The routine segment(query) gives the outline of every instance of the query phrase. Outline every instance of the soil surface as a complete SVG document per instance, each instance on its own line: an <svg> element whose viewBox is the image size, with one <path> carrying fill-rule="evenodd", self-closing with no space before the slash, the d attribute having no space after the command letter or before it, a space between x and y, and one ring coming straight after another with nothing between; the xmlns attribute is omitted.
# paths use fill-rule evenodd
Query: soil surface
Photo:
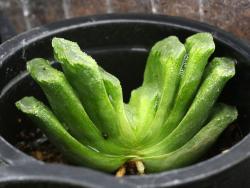
<svg viewBox="0 0 250 188"><path fill-rule="evenodd" d="M67 162L63 157L63 156L57 149L53 144L51 144L47 137L42 133L40 129L36 128L34 129L25 129L20 131L17 135L17 142L15 146L22 151L32 156L37 159L45 162L54 163L67 163Z"/></svg>

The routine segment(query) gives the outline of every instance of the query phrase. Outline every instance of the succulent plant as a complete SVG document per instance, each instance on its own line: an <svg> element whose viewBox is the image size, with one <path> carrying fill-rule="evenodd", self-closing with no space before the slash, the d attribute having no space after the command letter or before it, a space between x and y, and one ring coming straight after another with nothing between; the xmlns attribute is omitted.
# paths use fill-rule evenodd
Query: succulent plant
<svg viewBox="0 0 250 188"><path fill-rule="evenodd" d="M55 58L62 66L63 72L52 67L49 61L41 58L36 58L27 62L27 69L33 79L39 84L46 96L50 105L50 109L33 97L25 97L16 103L17 108L29 116L36 124L72 163L108 172L114 172L120 168L118 175L123 173L125 164L134 163L139 173L144 173L144 168L147 173L162 171L181 167L191 164L199 159L217 139L226 127L237 118L237 110L233 107L216 102L218 97L227 81L235 75L234 59L224 57L220 58L216 57L208 64L208 60L216 48L210 33L198 33L187 38L185 44L181 43L177 37L170 36L158 42L152 47L147 60L142 86L132 91L130 100L126 105L123 101L123 95L121 85L118 79L101 68L92 57L81 51L77 43L61 38L53 38L52 43Z"/></svg>

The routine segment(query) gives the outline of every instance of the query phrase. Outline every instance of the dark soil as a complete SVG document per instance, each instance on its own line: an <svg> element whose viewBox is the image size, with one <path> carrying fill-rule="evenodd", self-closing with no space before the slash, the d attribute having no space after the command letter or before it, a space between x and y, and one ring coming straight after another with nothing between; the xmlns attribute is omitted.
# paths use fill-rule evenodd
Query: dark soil
<svg viewBox="0 0 250 188"><path fill-rule="evenodd" d="M37 128L33 129L25 129L20 131L17 136L17 142L15 146L22 151L32 156L37 159L45 162L54 163L67 163L67 162L63 157L61 153L56 149L54 145L51 144L46 136Z"/></svg>

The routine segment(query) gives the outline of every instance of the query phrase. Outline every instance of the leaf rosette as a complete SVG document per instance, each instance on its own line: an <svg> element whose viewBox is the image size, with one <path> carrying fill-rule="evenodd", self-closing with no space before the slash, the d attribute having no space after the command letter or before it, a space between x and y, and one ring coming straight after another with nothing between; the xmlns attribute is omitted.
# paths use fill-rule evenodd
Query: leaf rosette
<svg viewBox="0 0 250 188"><path fill-rule="evenodd" d="M139 172L143 173L144 169L149 173L179 168L193 163L199 159L216 141L219 136L227 126L237 118L237 112L236 108L225 104L217 103L217 99L228 80L234 76L235 72L234 60L226 57L214 57L210 63L209 59L216 48L210 33L198 33L187 38L185 44L181 43L177 37L170 36L156 43L150 51L147 61L142 86L132 91L130 100L126 105L123 101L122 87L118 79L99 66L93 58L82 51L77 43L61 38L53 38L52 43L55 58L62 66L63 72L52 67L49 61L41 58L36 58L27 62L27 69L31 76L42 89L48 100L50 107L48 107L33 97L25 97L16 103L17 108L29 116L35 123L48 137L51 142L73 163L108 172L114 172L125 164L134 161Z"/></svg>

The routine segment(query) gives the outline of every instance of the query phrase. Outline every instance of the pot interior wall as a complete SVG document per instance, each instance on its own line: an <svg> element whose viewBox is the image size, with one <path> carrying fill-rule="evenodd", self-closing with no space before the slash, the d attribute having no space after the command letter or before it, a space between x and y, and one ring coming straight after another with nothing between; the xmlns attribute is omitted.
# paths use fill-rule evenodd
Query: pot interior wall
<svg viewBox="0 0 250 188"><path fill-rule="evenodd" d="M54 36L63 37L78 42L82 48L95 58L102 67L119 78L123 88L124 96L124 100L128 101L131 90L137 87L141 84L146 61L148 53L148 49L157 41L170 35L177 35L183 43L185 38L194 33L183 28L164 25L159 25L152 23L106 23L93 26L75 28L59 32ZM31 122L21 113L16 108L14 103L22 97L31 95L46 102L46 100L40 89L25 71L25 62L30 59L36 57L41 57L53 60L51 41L52 36L47 36L32 43L26 43L26 39L22 39L23 47L17 51L4 62L0 68L0 88L2 91L0 97L0 134L8 141L12 144L16 143L18 139L16 136L22 129L33 129ZM236 67L237 69L237 75L228 83L219 100L237 106L239 113L239 117L236 123L240 128L240 134L245 135L249 133L250 111L250 102L249 98L250 94L250 66L245 57L238 51L216 40L216 51L214 56L227 56L235 58L238 60ZM234 139L225 142L229 145L234 144ZM60 67L55 63L55 67Z"/></svg>

